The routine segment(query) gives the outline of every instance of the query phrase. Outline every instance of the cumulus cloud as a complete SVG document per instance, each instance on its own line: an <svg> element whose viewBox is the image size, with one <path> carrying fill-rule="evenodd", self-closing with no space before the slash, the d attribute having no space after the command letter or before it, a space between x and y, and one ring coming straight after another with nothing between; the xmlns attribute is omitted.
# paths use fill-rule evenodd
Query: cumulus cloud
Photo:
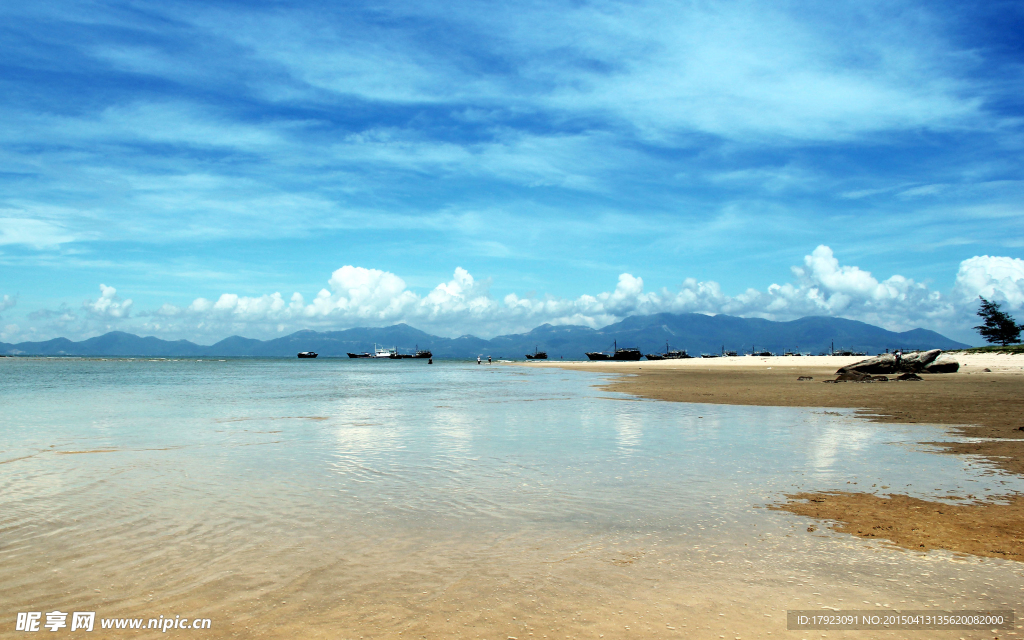
<svg viewBox="0 0 1024 640"><path fill-rule="evenodd" d="M329 283L331 290L322 289L311 304L303 306L301 313L307 317L327 317L335 314L360 319L376 319L385 320L403 315L406 309L417 301L417 297L406 289L406 283L399 277L389 272L352 266L344 266L333 273ZM302 299L293 295L292 301L298 308L302 306Z"/></svg>
<svg viewBox="0 0 1024 640"><path fill-rule="evenodd" d="M16 305L17 301L16 297L12 297L9 295L5 294L0 302L0 314L8 309L12 308Z"/></svg>
<svg viewBox="0 0 1024 640"><path fill-rule="evenodd" d="M974 303L979 295L987 299L1004 303L1011 309L1021 309L1024 305L1024 259L983 255L964 260L960 265L952 293L963 303Z"/></svg>
<svg viewBox="0 0 1024 640"><path fill-rule="evenodd" d="M765 309L770 312L783 312L792 317L807 315L845 316L896 329L904 329L923 324L932 325L952 317L953 307L938 292L930 291L925 285L897 274L881 282L869 272L854 266L842 266L829 247L821 245L804 259L804 266L792 268L797 283L782 286L772 285L767 293L771 301Z"/></svg>
<svg viewBox="0 0 1024 640"><path fill-rule="evenodd" d="M642 278L623 273L614 292L582 297L575 300L521 300L513 295L506 297L506 306L524 310L531 317L551 316L549 322L571 322L595 326L617 321L628 315L664 312L685 313L726 314L775 320L788 320L811 315L820 315L848 317L899 330L925 325L936 326L953 317L953 306L937 292L930 291L925 285L899 275L881 281L855 266L842 266L829 247L821 245L805 258L803 266L791 268L796 282L770 285L765 292L751 289L734 296L726 295L717 282L686 278L677 290L663 289L659 292L644 292Z"/></svg>
<svg viewBox="0 0 1024 640"><path fill-rule="evenodd" d="M402 278L390 272L347 265L334 271L326 287L307 303L303 295L295 291L287 300L280 292L253 297L224 293L215 301L199 297L184 309L166 304L154 314L169 321L176 319L202 323L208 327L212 324L243 326L248 324L275 325L277 331L283 330L285 324L321 327L344 327L359 323L376 325L414 320L430 327L439 322L465 324L476 321L491 322L499 316L500 305L489 296L487 282L477 282L470 273L461 267L456 268L451 280L440 284L423 297L410 291Z"/></svg>
<svg viewBox="0 0 1024 640"><path fill-rule="evenodd" d="M115 287L109 287L104 284L100 284L101 296L95 301L87 300L83 303L83 307L88 313L97 318L108 319L121 319L129 317L131 307L133 303L131 299L122 300L116 293Z"/></svg>
<svg viewBox="0 0 1024 640"><path fill-rule="evenodd" d="M947 295L899 274L882 279L857 266L842 264L829 246L821 245L804 257L802 264L792 267L792 280L760 290L750 289L730 296L717 282L685 278L677 287L648 291L641 276L623 272L612 290L573 298L509 294L497 300L490 293L490 282L478 280L464 268L456 267L451 278L425 293L414 292L400 276L386 271L348 265L334 271L323 289L308 301L299 291L287 296L279 292L249 297L226 292L214 300L198 298L184 308L166 304L155 311L140 313L147 318L143 328L156 332L221 337L228 331L250 335L266 335L307 328L326 330L363 326L383 326L403 322L438 335L454 336L470 333L484 337L529 330L543 323L583 325L598 328L631 316L663 312L724 314L784 321L812 315L847 317L898 331L921 327L969 338L979 295L1005 302L1011 310L1024 306L1024 260L994 256L976 256L962 261L951 290ZM102 287L103 297L85 305L91 315L104 314L104 318L126 317L132 301L120 302L112 287Z"/></svg>
<svg viewBox="0 0 1024 640"><path fill-rule="evenodd" d="M594 295L583 295L574 300L546 297L542 299L521 298L511 293L503 299L506 307L517 320L533 323L548 322L554 324L579 324L594 327L609 324L629 315L662 312L664 299L657 294L644 292L643 279L624 272L619 276L617 285L612 292L605 292Z"/></svg>
<svg viewBox="0 0 1024 640"><path fill-rule="evenodd" d="M509 294L498 301L489 294L489 281L479 282L463 267L456 268L451 279L423 295L410 290L402 278L390 272L347 265L333 272L326 287L308 302L298 291L287 298L279 292L252 297L226 293L214 301L200 297L184 308L165 305L152 315L172 324L182 324L210 331L228 328L278 333L288 328L341 328L406 322L422 329L445 335L475 334L485 336L528 330L542 323L604 326L629 316L663 312L725 314L784 321L810 315L842 316L900 331L920 326L941 330L964 328L978 294L1010 300L1024 300L1024 262L1008 258L975 257L962 262L953 294L946 296L899 274L881 280L860 267L841 264L830 247L821 244L805 257L802 265L792 267L793 281L728 296L717 282L685 278L677 288L646 291L642 277L623 272L613 290L571 298Z"/></svg>

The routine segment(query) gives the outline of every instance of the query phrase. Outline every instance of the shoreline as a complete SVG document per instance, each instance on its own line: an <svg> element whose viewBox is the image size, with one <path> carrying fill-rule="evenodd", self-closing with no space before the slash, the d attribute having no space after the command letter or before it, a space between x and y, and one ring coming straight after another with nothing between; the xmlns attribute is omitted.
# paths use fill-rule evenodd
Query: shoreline
<svg viewBox="0 0 1024 640"><path fill-rule="evenodd" d="M638 397L673 402L740 405L836 408L854 409L858 416L877 423L923 423L943 426L951 436L979 440L964 442L926 442L941 454L977 456L996 469L1024 476L1024 354L953 354L961 369L952 374L922 374L923 381L822 384L836 377L836 369L860 361L863 357L819 356L733 357L668 361L515 363L519 366L551 368L618 374L598 387ZM1024 561L1024 540L1014 533L1024 530L1024 496L1007 496L1008 504L978 501L964 506L918 499L902 495L823 491L794 493L772 508L814 518L836 531L868 539L885 539L897 546L921 552L935 548L974 555Z"/></svg>

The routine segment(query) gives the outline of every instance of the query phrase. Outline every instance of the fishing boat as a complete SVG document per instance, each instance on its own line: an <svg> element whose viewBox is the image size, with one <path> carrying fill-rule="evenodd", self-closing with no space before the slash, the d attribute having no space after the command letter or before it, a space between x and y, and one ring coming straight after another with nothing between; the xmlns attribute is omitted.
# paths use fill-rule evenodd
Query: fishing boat
<svg viewBox="0 0 1024 640"><path fill-rule="evenodd" d="M535 350L534 354L525 354L526 359L531 360L545 360L548 358L548 354L545 352L540 352L535 345Z"/></svg>
<svg viewBox="0 0 1024 640"><path fill-rule="evenodd" d="M614 353L611 355L601 352L588 352L585 354L591 360L603 361L604 360L627 361L638 361L644 356L638 348L617 348L617 341L613 343Z"/></svg>
<svg viewBox="0 0 1024 640"><path fill-rule="evenodd" d="M304 351L297 354L297 357L301 359L308 358L317 358L318 354L315 352Z"/></svg>
<svg viewBox="0 0 1024 640"><path fill-rule="evenodd" d="M666 341L666 351L661 354L646 354L645 357L649 360L682 359L691 358L685 350L672 350Z"/></svg>
<svg viewBox="0 0 1024 640"><path fill-rule="evenodd" d="M617 348L616 346L612 360L631 361L639 361L643 356L639 348Z"/></svg>
<svg viewBox="0 0 1024 640"><path fill-rule="evenodd" d="M375 344L373 353L364 352L362 353L347 353L350 358L389 359L395 360L419 358L428 359L432 358L432 353L428 350L418 350L418 345L415 354L401 354L396 347L386 348Z"/></svg>

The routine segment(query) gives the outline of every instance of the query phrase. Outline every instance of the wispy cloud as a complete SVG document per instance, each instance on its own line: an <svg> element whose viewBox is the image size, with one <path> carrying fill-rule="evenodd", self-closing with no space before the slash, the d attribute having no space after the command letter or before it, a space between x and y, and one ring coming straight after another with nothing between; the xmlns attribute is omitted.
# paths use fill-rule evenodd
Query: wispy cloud
<svg viewBox="0 0 1024 640"><path fill-rule="evenodd" d="M46 248L73 241L75 237L59 224L54 222L27 217L0 217L0 245L20 244L38 248ZM0 209L0 213L19 214L23 215L28 212L7 209L7 210Z"/></svg>

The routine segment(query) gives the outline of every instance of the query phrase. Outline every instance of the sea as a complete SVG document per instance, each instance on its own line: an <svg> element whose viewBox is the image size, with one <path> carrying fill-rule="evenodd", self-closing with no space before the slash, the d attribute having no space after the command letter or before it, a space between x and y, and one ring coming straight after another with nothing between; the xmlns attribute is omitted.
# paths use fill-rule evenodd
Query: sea
<svg viewBox="0 0 1024 640"><path fill-rule="evenodd" d="M937 551L917 552L834 532L823 522L768 508L795 492L833 490L897 493L956 502L1024 492L1024 482L969 457L940 454L928 443L950 438L937 426L878 424L846 410L689 404L647 400L605 390L608 374L504 364L413 360L154 358L1 358L0 380L0 637L24 637L29 614L68 613L65 627L39 629L43 637L334 638L816 638L827 632L787 629L788 610L1019 610L1024 591L1021 563ZM902 631L827 631L828 637L992 638L992 630ZM70 630L75 611L95 614L95 631Z"/></svg>

